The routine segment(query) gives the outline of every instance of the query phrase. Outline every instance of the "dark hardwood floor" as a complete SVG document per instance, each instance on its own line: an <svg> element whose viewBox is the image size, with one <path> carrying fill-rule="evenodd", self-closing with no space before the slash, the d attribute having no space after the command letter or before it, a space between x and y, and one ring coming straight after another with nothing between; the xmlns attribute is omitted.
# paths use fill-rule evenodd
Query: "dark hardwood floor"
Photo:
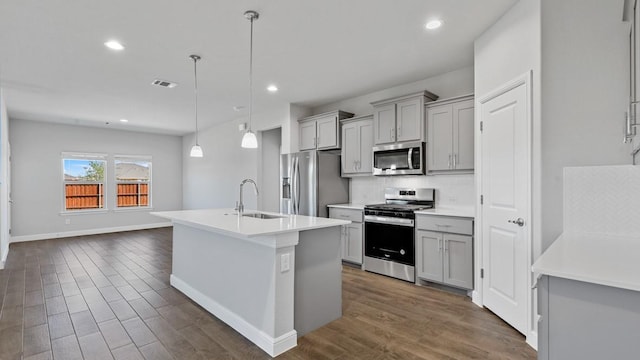
<svg viewBox="0 0 640 360"><path fill-rule="evenodd" d="M171 268L171 228L159 229L11 244L5 270L0 271L0 359L222 359L270 359L260 349L168 285ZM343 267L343 317L299 339L297 347L277 359L368 359L535 359L536 354L525 342L523 337L491 313L472 304L468 298L431 288L418 286L351 268Z"/></svg>

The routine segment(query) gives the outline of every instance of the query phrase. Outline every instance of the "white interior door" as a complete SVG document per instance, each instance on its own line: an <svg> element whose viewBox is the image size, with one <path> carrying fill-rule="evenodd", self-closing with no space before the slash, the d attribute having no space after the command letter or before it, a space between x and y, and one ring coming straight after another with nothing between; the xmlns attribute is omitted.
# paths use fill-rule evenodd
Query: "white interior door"
<svg viewBox="0 0 640 360"><path fill-rule="evenodd" d="M528 230L530 176L529 105L527 98L527 82L523 81L500 92L488 99L481 100L480 111L482 124L481 139L481 193L483 197L482 214L482 266L484 270L483 289L483 304L521 333L526 334L527 324L528 275L529 271L527 259L529 239Z"/></svg>

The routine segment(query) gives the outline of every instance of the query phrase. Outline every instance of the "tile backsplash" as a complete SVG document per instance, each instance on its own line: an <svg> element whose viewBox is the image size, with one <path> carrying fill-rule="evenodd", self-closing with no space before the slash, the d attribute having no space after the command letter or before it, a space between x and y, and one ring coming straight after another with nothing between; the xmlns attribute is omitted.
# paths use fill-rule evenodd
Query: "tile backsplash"
<svg viewBox="0 0 640 360"><path fill-rule="evenodd" d="M564 168L564 181L563 185L564 199L563 218L564 232L587 232L639 236L640 232L640 166L627 165L614 166L572 167Z"/></svg>
<svg viewBox="0 0 640 360"><path fill-rule="evenodd" d="M436 208L441 207L475 207L475 195L474 174L458 174L456 175L412 176L379 176L355 177L351 179L350 188L351 203L370 204L384 202L384 188L389 187L426 188L436 188Z"/></svg>

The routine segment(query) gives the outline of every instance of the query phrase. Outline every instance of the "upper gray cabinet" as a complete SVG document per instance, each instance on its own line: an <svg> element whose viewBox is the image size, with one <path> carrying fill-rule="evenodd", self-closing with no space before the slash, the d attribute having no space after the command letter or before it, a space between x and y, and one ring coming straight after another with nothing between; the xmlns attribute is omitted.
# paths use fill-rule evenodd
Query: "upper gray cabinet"
<svg viewBox="0 0 640 360"><path fill-rule="evenodd" d="M299 120L299 147L301 151L317 149L319 150L336 149L340 148L340 141L339 120L352 117L354 114L338 110L304 118Z"/></svg>
<svg viewBox="0 0 640 360"><path fill-rule="evenodd" d="M387 144L396 142L415 141L424 141L424 104L437 99L437 95L431 93L427 91L421 91L421 92L393 98L372 102L374 109L373 119L374 133L374 145Z"/></svg>
<svg viewBox="0 0 640 360"><path fill-rule="evenodd" d="M371 175L372 171L373 124L373 115L368 115L341 120L342 134L341 160L342 168L342 176Z"/></svg>
<svg viewBox="0 0 640 360"><path fill-rule="evenodd" d="M473 94L430 103L426 106L427 110L427 152L428 164L427 168L429 173L448 172L472 172L474 168L474 103Z"/></svg>

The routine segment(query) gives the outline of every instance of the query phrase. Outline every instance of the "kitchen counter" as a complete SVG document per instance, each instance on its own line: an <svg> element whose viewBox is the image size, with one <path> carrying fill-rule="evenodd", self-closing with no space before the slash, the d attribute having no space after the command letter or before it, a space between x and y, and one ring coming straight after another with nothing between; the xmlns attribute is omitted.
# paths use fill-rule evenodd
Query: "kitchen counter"
<svg viewBox="0 0 640 360"><path fill-rule="evenodd" d="M275 235L349 224L351 221L344 220L294 215L288 215L264 212L259 212L282 217L274 219L261 219L244 216L239 217L234 209L203 209L201 210L191 210L156 212L151 212L152 215L169 219L176 223L184 224L207 231L215 232L245 239L255 238L267 235ZM245 214L257 213L247 210Z"/></svg>
<svg viewBox="0 0 640 360"><path fill-rule="evenodd" d="M539 275L546 275L636 291L640 291L640 237L587 233L565 233L558 238L537 260L533 265L532 270Z"/></svg>
<svg viewBox="0 0 640 360"><path fill-rule="evenodd" d="M342 316L341 239L341 226L351 222L345 220L265 213L282 217L271 219L264 219L240 216L228 209L208 209L162 212L152 212L153 215L173 220L173 244L171 285L254 343L272 357L276 356L296 346L297 338ZM247 210L245 214L256 213Z"/></svg>
<svg viewBox="0 0 640 360"><path fill-rule="evenodd" d="M475 209L470 207L461 207L457 208L451 207L452 208L444 207L436 207L435 209L431 209L425 210L415 211L415 214L420 215L426 215L449 216L461 217L474 218L475 216Z"/></svg>
<svg viewBox="0 0 640 360"><path fill-rule="evenodd" d="M340 208L347 209L360 210L364 210L365 204L349 203L346 203L342 204L336 204L326 205L330 208Z"/></svg>

